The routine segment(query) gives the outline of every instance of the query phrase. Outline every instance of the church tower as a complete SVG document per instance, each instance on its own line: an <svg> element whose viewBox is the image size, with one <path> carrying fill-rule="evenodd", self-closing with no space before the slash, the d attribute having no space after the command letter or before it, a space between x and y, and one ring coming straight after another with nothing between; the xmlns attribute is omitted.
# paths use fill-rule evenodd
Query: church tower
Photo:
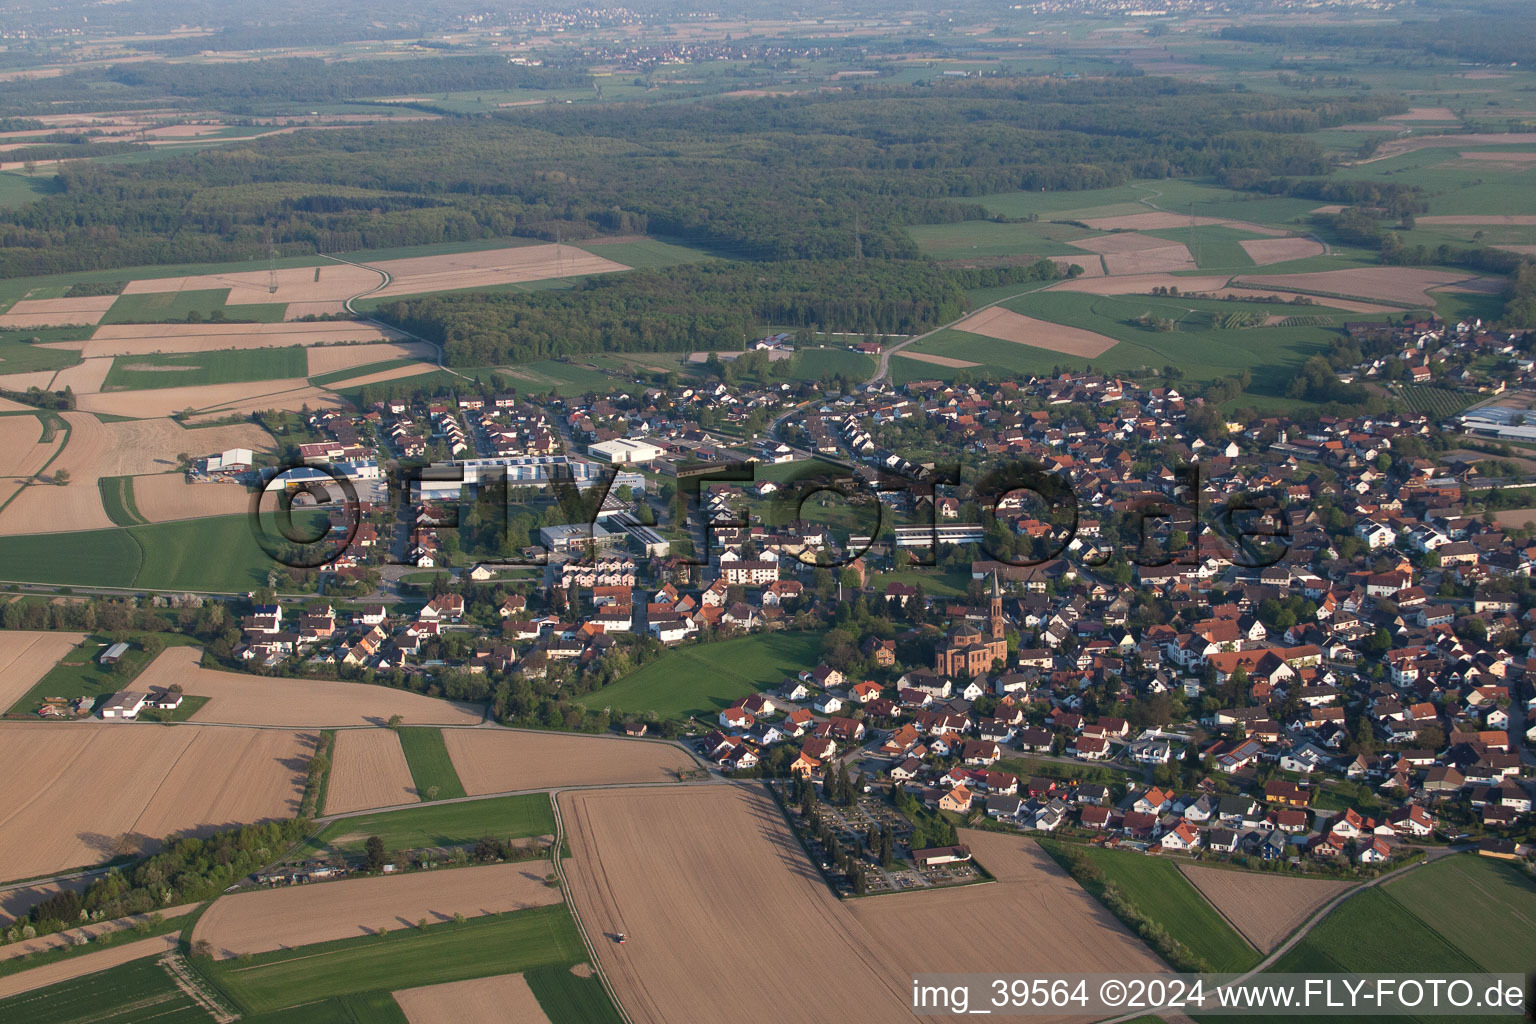
<svg viewBox="0 0 1536 1024"><path fill-rule="evenodd" d="M998 640L1005 639L1005 626L1002 608L1002 604L996 572L994 571L992 578L992 591L990 603L990 624L991 638Z"/></svg>

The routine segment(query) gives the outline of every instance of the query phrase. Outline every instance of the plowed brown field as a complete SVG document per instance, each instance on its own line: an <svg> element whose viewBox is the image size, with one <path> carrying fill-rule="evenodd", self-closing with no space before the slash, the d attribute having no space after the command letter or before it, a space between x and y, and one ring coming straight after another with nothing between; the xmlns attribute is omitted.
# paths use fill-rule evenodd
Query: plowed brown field
<svg viewBox="0 0 1536 1024"><path fill-rule="evenodd" d="M993 306L974 314L954 325L956 330L1081 357L1096 357L1118 343L1113 339L1093 332L1027 317L1000 306Z"/></svg>
<svg viewBox="0 0 1536 1024"><path fill-rule="evenodd" d="M1255 263L1261 265L1300 259L1324 254L1324 249L1321 243L1309 238L1294 237L1252 240L1242 240L1239 244Z"/></svg>
<svg viewBox="0 0 1536 1024"><path fill-rule="evenodd" d="M722 980L729 979L732 1019L745 1023L891 1022L910 1015L911 975L923 971L1154 972L1163 966L1025 838L966 832L962 838L1000 881L957 889L897 894L842 904L827 890L770 798L759 789L720 787L574 792L560 797L572 852L568 870L575 905L625 1009L637 1024L707 1020L719 1010ZM744 900L751 903L750 925L725 909ZM785 998L785 987L818 994L815 1000ZM629 940L621 946L605 938L622 930Z"/></svg>
<svg viewBox="0 0 1536 1024"><path fill-rule="evenodd" d="M326 727L356 725L384 725L392 714L400 714L409 725L474 725L483 719L482 709L381 686L357 683L273 678L201 668L199 648L173 647L162 652L134 682L139 689L182 682L186 693L211 697L209 703L192 717L194 721L292 727Z"/></svg>
<svg viewBox="0 0 1536 1024"><path fill-rule="evenodd" d="M16 301L4 314L0 314L0 329L13 329L73 325L97 324L103 315L116 299L115 295L87 297Z"/></svg>
<svg viewBox="0 0 1536 1024"><path fill-rule="evenodd" d="M391 730L350 729L338 732L326 794L325 814L333 814L409 803L419 798L397 734Z"/></svg>
<svg viewBox="0 0 1536 1024"><path fill-rule="evenodd" d="M388 286L374 293L369 297L385 297L448 290L479 288L495 285L629 270L625 265L567 245L545 244L457 254L384 261L370 264L388 272L392 279Z"/></svg>
<svg viewBox="0 0 1536 1024"><path fill-rule="evenodd" d="M165 418L187 409L211 413L237 411L242 414L264 409L298 410L306 404L312 409L323 407L344 407L346 403L329 392L309 386L306 378L116 392L81 396L77 407L83 411L135 418Z"/></svg>
<svg viewBox="0 0 1536 1024"><path fill-rule="evenodd" d="M45 444L40 441L43 433L42 423L37 417L28 415L0 416L0 476L13 477L26 477L37 473L57 448L63 435Z"/></svg>
<svg viewBox="0 0 1536 1024"><path fill-rule="evenodd" d="M305 766L317 743L317 734L275 730L168 728L121 723L8 723L0 749L0 778L6 778L16 797L0 810L0 864L6 877L23 878L55 872L153 848L167 833L211 830L235 824L290 817L296 811L305 776Z"/></svg>
<svg viewBox="0 0 1536 1024"><path fill-rule="evenodd" d="M1288 288L1321 293L1328 293L1409 304L1434 305L1434 298L1428 294L1431 289L1466 290L1482 290L1485 279L1465 272L1408 267L1368 267L1322 272L1262 276L1244 275L1233 283L1238 286Z"/></svg>
<svg viewBox="0 0 1536 1024"><path fill-rule="evenodd" d="M318 376L373 363L405 358L429 360L435 359L435 349L428 344L416 342L399 342L350 345L328 345L310 348L307 353L309 376Z"/></svg>
<svg viewBox="0 0 1536 1024"><path fill-rule="evenodd" d="M472 795L569 785L590 785L637 782L659 782L675 780L678 771L699 767L687 753L669 744L607 737L500 730L473 730L455 729L442 732L449 754L467 794Z"/></svg>
<svg viewBox="0 0 1536 1024"><path fill-rule="evenodd" d="M335 321L310 323L107 325L99 327L83 345L82 353L85 357L199 352L221 350L296 346L366 345L394 340L400 336L393 332L369 323ZM82 345L76 342L49 344L53 347Z"/></svg>
<svg viewBox="0 0 1536 1024"><path fill-rule="evenodd" d="M1180 863L1179 868L1189 880L1236 929L1262 952L1270 952L1324 904L1354 884L1350 882L1294 877L1275 874L1225 870Z"/></svg>
<svg viewBox="0 0 1536 1024"><path fill-rule="evenodd" d="M393 992L393 997L411 1024L504 1024L511 1021L520 1024L549 1024L547 1017L521 973L423 987Z"/></svg>
<svg viewBox="0 0 1536 1024"><path fill-rule="evenodd" d="M149 523L158 523L248 512L250 493L244 487L229 483L211 483L189 484L181 473L139 476L133 479L133 498L138 511Z"/></svg>
<svg viewBox="0 0 1536 1024"><path fill-rule="evenodd" d="M220 899L198 920L193 939L210 941L217 959L294 947L415 926L423 917L432 923L451 920L456 912L471 917L550 905L562 901L561 889L545 884L547 864L534 862L451 869L347 880L237 894Z"/></svg>

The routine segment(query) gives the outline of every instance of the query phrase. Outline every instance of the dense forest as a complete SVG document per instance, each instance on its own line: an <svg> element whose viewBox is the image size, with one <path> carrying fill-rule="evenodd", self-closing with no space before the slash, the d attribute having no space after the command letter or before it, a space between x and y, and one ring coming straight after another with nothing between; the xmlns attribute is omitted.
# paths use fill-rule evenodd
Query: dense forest
<svg viewBox="0 0 1536 1024"><path fill-rule="evenodd" d="M1143 178L1248 172L1266 177L1320 175L1328 170L1315 144L1293 132L1256 129L1246 115L1291 108L1298 102L1206 85L1145 77L1087 81L974 80L927 87L863 86L845 92L765 99L536 107L478 117L294 134L132 164L68 163L58 173L59 192L0 215L0 276L18 276L142 264L250 259L265 254L267 232L284 254L307 254L516 235L571 240L598 234L658 233L748 259L912 258L917 253L904 225L982 218L986 211L968 198L1003 191L1097 189ZM1319 99L1312 111L1329 123L1371 119L1401 108L1401 101L1383 97L1347 102ZM143 62L132 75L161 75Z"/></svg>
<svg viewBox="0 0 1536 1024"><path fill-rule="evenodd" d="M767 264L718 261L588 279L579 288L525 293L493 292L448 293L392 303L379 310L381 319L443 344L450 363L467 366L519 363L577 352L738 350L755 337L758 323L843 331L907 334L956 318L963 312L965 295L954 275L925 260L868 259L860 261L785 261ZM1017 268L1020 275L1037 273L1033 267Z"/></svg>

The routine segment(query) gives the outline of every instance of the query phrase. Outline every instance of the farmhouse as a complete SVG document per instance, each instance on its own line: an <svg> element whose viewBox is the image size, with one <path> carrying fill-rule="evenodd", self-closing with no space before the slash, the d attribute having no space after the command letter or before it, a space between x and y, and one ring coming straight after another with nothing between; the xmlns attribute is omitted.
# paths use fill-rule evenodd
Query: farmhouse
<svg viewBox="0 0 1536 1024"><path fill-rule="evenodd" d="M123 691L116 694L102 706L101 713L103 718L117 720L134 719L149 701L149 694L144 692Z"/></svg>

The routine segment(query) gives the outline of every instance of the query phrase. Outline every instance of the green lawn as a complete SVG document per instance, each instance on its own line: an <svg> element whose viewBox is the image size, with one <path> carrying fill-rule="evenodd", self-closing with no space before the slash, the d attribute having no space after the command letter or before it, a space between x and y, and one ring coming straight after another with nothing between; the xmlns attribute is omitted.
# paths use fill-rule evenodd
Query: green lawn
<svg viewBox="0 0 1536 1024"><path fill-rule="evenodd" d="M216 310L228 321L281 322L287 307L287 303L271 303L240 305L227 305L229 289L194 290L124 294L115 301L101 320L102 324L187 322L189 314L194 314L206 322Z"/></svg>
<svg viewBox="0 0 1536 1024"><path fill-rule="evenodd" d="M351 817L332 822L311 843L311 847L350 851L361 850L369 836L379 835L388 849L416 849L471 844L488 835L503 839L514 839L554 834L554 821L549 797L544 794L528 794L457 803L439 803L411 809Z"/></svg>
<svg viewBox="0 0 1536 1024"><path fill-rule="evenodd" d="M467 796L448 753L440 728L402 728L397 731L418 793L422 799L450 799ZM436 797L427 796L435 787Z"/></svg>
<svg viewBox="0 0 1536 1024"><path fill-rule="evenodd" d="M586 952L567 907L557 905L471 919L462 924L446 923L259 954L246 961L236 959L203 964L216 983L247 1013L265 1013L333 997L401 989L521 971L543 966L566 967L586 961Z"/></svg>
<svg viewBox="0 0 1536 1024"><path fill-rule="evenodd" d="M1239 972L1251 967L1262 958L1220 915L1169 859L1135 853L1092 848L1085 851L1104 874L1107 881L1115 884L1145 917L1163 925L1171 936L1207 962L1215 972Z"/></svg>
<svg viewBox="0 0 1536 1024"><path fill-rule="evenodd" d="M209 385L255 381L304 378L307 372L307 352L302 346L290 346L279 348L236 349L196 353L160 354L121 357L115 358L103 385L103 390L137 390Z"/></svg>
<svg viewBox="0 0 1536 1024"><path fill-rule="evenodd" d="M615 713L637 714L652 711L663 717L682 718L697 714L711 716L738 699L779 684L784 678L815 666L820 650L821 636L807 633L767 633L675 649L608 687L584 696L577 702L590 707L611 707Z"/></svg>
<svg viewBox="0 0 1536 1024"><path fill-rule="evenodd" d="M108 1020L115 1024L205 1024L211 1019L192 999L180 991L168 973L151 958L144 958L104 971L39 989L0 1001L0 1020L41 1024L84 1024Z"/></svg>
<svg viewBox="0 0 1536 1024"><path fill-rule="evenodd" d="M1536 964L1536 884L1513 864L1482 857L1459 854L1416 869L1384 886L1386 893L1409 913L1487 971L1524 973Z"/></svg>

